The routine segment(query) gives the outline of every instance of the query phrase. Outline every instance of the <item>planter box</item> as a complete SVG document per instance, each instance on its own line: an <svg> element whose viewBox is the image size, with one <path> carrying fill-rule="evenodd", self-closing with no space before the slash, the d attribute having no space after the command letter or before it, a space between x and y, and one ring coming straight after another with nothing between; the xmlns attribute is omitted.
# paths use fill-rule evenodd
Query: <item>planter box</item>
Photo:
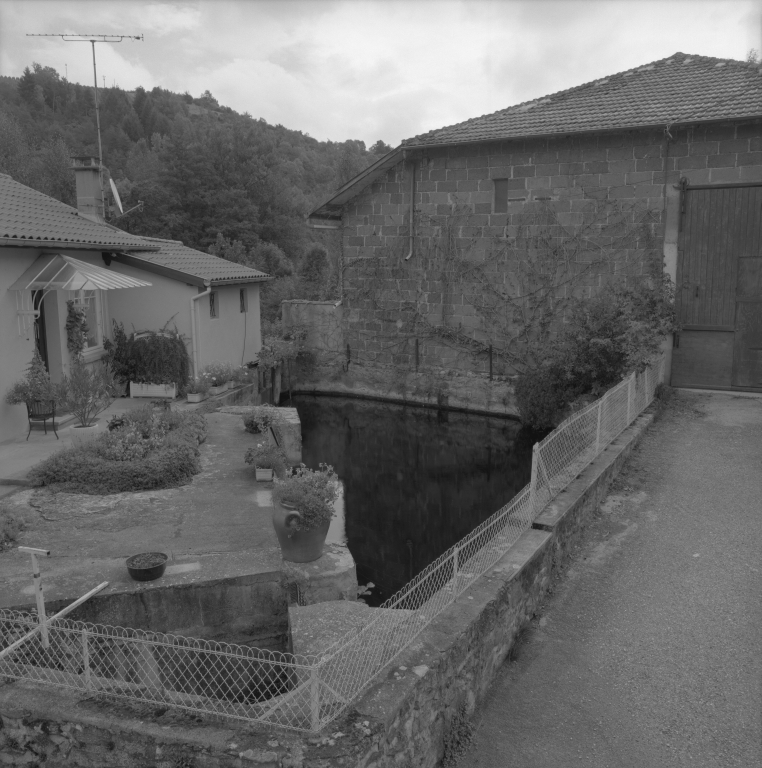
<svg viewBox="0 0 762 768"><path fill-rule="evenodd" d="M204 401L208 397L208 393L187 393L186 397L188 402L193 403L199 403Z"/></svg>
<svg viewBox="0 0 762 768"><path fill-rule="evenodd" d="M166 398L173 399L177 397L177 384L172 384L168 385L162 384L150 384L130 382L130 398L139 398L143 397L150 398Z"/></svg>
<svg viewBox="0 0 762 768"><path fill-rule="evenodd" d="M256 476L256 480L259 482L272 482L273 478L273 469L265 469L255 468Z"/></svg>
<svg viewBox="0 0 762 768"><path fill-rule="evenodd" d="M209 394L212 395L217 395L226 392L228 388L227 383L225 383L218 386L214 386L210 387Z"/></svg>

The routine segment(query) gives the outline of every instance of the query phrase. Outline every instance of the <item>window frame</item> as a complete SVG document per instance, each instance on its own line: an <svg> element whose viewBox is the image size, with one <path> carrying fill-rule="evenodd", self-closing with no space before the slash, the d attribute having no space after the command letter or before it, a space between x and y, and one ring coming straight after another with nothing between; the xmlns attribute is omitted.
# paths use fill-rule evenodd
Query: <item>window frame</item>
<svg viewBox="0 0 762 768"><path fill-rule="evenodd" d="M209 295L209 304L210 320L216 320L220 318L219 298L218 291L212 291Z"/></svg>
<svg viewBox="0 0 762 768"><path fill-rule="evenodd" d="M88 317L88 328L95 333L95 343L91 346L85 347L82 351L82 358L86 363L100 358L105 351L104 344L104 302L103 291L99 289L79 290L69 292L70 296L74 301L76 306L83 306L88 307L90 300L86 294L92 294L92 300L95 312L96 323L93 329Z"/></svg>
<svg viewBox="0 0 762 768"><path fill-rule="evenodd" d="M248 305L248 292L247 288L239 288L239 309L240 313L248 313L249 310Z"/></svg>

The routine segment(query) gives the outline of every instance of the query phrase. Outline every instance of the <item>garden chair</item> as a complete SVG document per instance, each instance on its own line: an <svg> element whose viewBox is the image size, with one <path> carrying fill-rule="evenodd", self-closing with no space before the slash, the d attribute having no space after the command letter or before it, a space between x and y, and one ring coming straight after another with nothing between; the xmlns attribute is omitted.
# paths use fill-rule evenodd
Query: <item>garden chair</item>
<svg viewBox="0 0 762 768"><path fill-rule="evenodd" d="M28 413L29 429L26 440L28 441L34 422L42 421L46 436L47 434L47 428L46 423L49 418L52 422L52 428L58 440L59 438L56 430L55 419L55 401L43 401L38 400L26 403Z"/></svg>

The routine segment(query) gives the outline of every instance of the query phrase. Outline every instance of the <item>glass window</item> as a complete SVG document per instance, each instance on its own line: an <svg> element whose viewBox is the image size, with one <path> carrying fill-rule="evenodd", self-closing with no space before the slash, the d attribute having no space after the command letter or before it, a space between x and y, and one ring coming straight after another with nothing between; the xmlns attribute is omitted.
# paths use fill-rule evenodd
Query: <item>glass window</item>
<svg viewBox="0 0 762 768"><path fill-rule="evenodd" d="M217 297L217 292L213 292L209 294L209 300L210 318L219 318L219 311Z"/></svg>
<svg viewBox="0 0 762 768"><path fill-rule="evenodd" d="M243 288L239 290L240 312L245 314L248 310L248 302L247 289Z"/></svg>

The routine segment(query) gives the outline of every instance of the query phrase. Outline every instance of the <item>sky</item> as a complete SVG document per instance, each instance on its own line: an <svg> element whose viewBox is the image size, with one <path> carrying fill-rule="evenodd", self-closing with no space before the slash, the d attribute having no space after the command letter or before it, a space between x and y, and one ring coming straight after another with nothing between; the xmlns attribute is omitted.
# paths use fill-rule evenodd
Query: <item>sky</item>
<svg viewBox="0 0 762 768"><path fill-rule="evenodd" d="M362 139L369 147L379 139L396 147L404 138L483 115L681 52L723 58L744 59L751 48L762 52L762 0L220 0L193 2L146 2L135 0L0 0L0 74L18 76L34 62L53 67L72 82L93 83L91 44L66 42L59 38L26 37L27 33L70 33L143 35L144 41L96 44L98 81L128 89L161 87L198 96L208 89L221 104L322 140Z"/></svg>

